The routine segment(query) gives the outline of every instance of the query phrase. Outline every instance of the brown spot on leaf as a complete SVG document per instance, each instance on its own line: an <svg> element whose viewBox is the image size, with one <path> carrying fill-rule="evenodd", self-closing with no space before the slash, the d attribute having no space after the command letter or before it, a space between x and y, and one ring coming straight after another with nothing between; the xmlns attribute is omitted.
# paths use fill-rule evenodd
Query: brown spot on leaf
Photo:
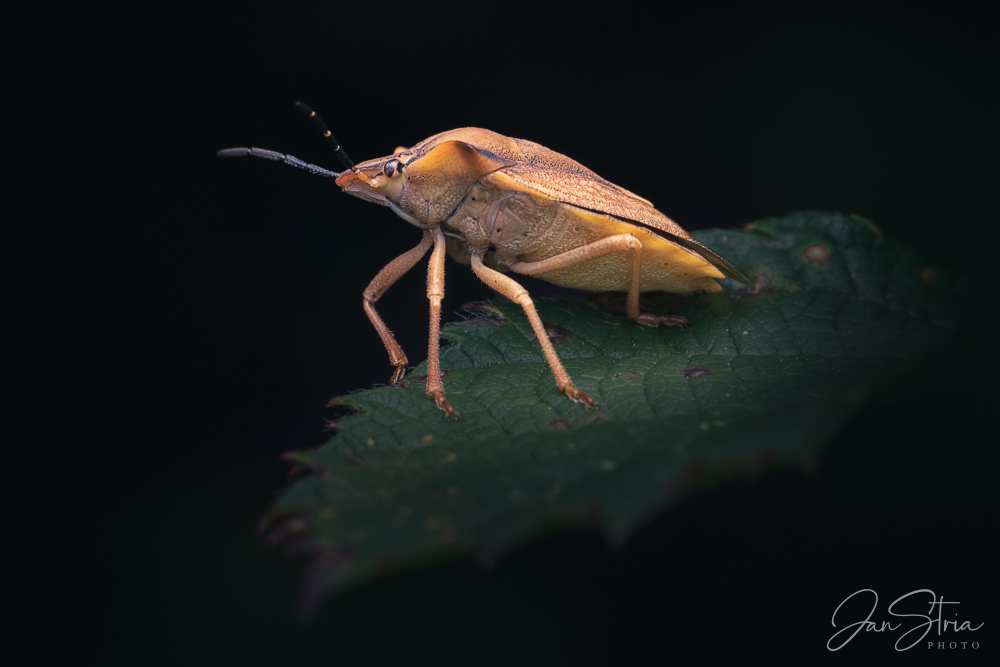
<svg viewBox="0 0 1000 667"><path fill-rule="evenodd" d="M570 430L570 427L567 422L561 419L553 419L548 422L548 428L554 430Z"/></svg>
<svg viewBox="0 0 1000 667"><path fill-rule="evenodd" d="M588 424L601 423L608 422L610 418L603 416L598 415L589 419L584 422Z"/></svg>
<svg viewBox="0 0 1000 667"><path fill-rule="evenodd" d="M768 272L764 271L759 273L754 277L754 282L740 289L737 293L738 298L751 299L755 298L763 294L770 285L772 281L772 275Z"/></svg>
<svg viewBox="0 0 1000 667"><path fill-rule="evenodd" d="M811 244L804 249L802 254L807 261L818 264L825 264L830 258L831 254L829 248L822 244Z"/></svg>
<svg viewBox="0 0 1000 667"><path fill-rule="evenodd" d="M937 278L937 273L933 267L924 267L917 270L917 278L923 283L929 285L934 283Z"/></svg>
<svg viewBox="0 0 1000 667"><path fill-rule="evenodd" d="M714 371L707 367L701 365L697 365L685 369L684 374L685 379L690 380L697 377L714 374Z"/></svg>

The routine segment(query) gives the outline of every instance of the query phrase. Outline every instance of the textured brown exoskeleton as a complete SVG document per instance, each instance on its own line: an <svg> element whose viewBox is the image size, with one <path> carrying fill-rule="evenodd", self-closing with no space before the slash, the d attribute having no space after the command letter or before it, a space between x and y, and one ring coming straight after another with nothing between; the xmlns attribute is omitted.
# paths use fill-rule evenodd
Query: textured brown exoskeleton
<svg viewBox="0 0 1000 667"><path fill-rule="evenodd" d="M431 310L426 391L450 419L456 413L444 396L439 364L440 305L444 295L444 253L473 270L490 287L523 307L562 393L593 408L594 399L575 388L552 346L529 295L507 272L531 275L559 285L587 290L627 292L626 314L633 322L654 327L662 323L686 327L683 318L639 313L639 292L662 291L684 294L722 289L715 280L728 276L747 283L747 274L697 241L647 201L602 178L571 159L535 143L476 128L463 128L435 135L408 149L399 147L393 155L354 165L313 111L299 102L298 106L318 126L347 168L335 173L284 154L253 148L219 150L220 157L252 156L281 161L334 179L347 193L390 208L424 233L419 244L383 267L364 292L364 308L386 348L394 368L391 384L399 384L408 364L407 357L373 307L382 294L432 248L427 284Z"/></svg>

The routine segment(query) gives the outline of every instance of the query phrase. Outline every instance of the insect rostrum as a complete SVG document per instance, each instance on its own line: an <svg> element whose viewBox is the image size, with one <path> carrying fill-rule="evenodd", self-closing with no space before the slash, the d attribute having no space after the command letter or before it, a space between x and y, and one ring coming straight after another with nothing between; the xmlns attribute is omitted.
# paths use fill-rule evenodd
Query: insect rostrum
<svg viewBox="0 0 1000 667"><path fill-rule="evenodd" d="M410 148L399 148L393 155L353 164L313 112L300 103L300 108L315 121L347 168L336 173L280 153L253 148L219 150L220 157L251 156L277 160L333 179L346 193L389 208L422 231L420 243L385 266L364 291L364 309L385 346L395 370L390 381L394 385L401 381L409 360L373 306L385 291L432 249L427 280L430 309L427 392L449 419L457 414L444 395L439 364L440 307L443 295L445 253L470 268L487 285L523 307L562 393L590 408L596 407L592 398L575 388L548 338L528 292L507 273L532 275L555 284L587 290L626 292L626 314L630 320L649 327L664 324L687 326L682 318L639 313L639 292L664 291L684 294L722 289L715 280L728 276L747 283L746 273L694 239L648 201L604 179L569 158L530 141L511 138L480 128L463 128L437 134Z"/></svg>

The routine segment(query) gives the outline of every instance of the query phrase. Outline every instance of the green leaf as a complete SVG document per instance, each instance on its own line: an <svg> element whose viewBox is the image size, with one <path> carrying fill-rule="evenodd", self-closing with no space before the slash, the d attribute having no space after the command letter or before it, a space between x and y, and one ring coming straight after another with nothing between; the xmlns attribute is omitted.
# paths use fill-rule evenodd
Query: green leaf
<svg viewBox="0 0 1000 667"><path fill-rule="evenodd" d="M561 395L521 308L503 300L482 306L477 317L445 327L441 359L446 393L461 419L449 423L425 394L423 363L408 376L405 387L378 387L339 399L356 411L340 420L338 434L316 451L292 452L286 457L308 471L282 495L262 524L270 542L315 556L303 598L307 608L332 590L395 567L462 553L475 553L484 564L528 538L553 529L585 525L600 526L614 543L623 539L685 493L767 465L812 467L819 452L857 411L901 387L900 378L955 333L968 290L961 281L928 267L866 220L837 214L799 213L754 224L744 231L714 230L698 234L699 239L755 276L751 286L726 280L721 293L691 297L643 296L644 311L686 316L691 330L642 327L588 300L540 300L535 302L571 378L601 406L592 413Z"/></svg>

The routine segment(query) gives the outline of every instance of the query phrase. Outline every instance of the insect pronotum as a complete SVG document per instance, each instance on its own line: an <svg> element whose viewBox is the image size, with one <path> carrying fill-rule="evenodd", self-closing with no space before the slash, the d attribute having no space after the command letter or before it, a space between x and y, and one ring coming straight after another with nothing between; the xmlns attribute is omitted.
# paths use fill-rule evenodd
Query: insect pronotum
<svg viewBox="0 0 1000 667"><path fill-rule="evenodd" d="M474 273L494 290L522 306L562 393L590 409L596 407L592 398L576 388L556 354L527 291L507 273L531 275L559 285L594 291L625 291L627 318L645 326L672 325L687 327L684 318L640 313L639 292L664 291L684 294L722 289L716 280L728 276L747 283L746 273L696 240L646 200L606 180L571 159L535 143L476 128L462 128L434 135L410 148L399 147L393 155L354 164L315 112L299 101L295 105L315 123L345 168L339 174L288 155L258 148L234 148L218 151L220 157L250 156L279 161L333 179L346 193L389 208L423 232L420 243L387 264L364 290L364 309L379 335L395 368L389 384L398 385L407 369L408 358L374 308L381 295L431 250L427 281L430 317L426 392L449 419L457 414L444 395L439 362L440 309L443 295L445 252L460 263L470 265Z"/></svg>

